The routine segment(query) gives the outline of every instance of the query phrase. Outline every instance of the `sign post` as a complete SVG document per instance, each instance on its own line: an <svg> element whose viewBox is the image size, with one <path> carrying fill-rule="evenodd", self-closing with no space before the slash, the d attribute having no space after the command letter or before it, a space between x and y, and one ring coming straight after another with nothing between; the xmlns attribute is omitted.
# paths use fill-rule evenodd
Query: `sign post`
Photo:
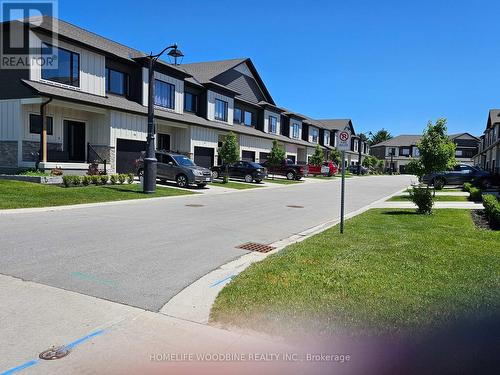
<svg viewBox="0 0 500 375"><path fill-rule="evenodd" d="M338 147L337 145L338 150L342 152L342 169L341 192L341 209L340 233L343 234L344 230L345 193L345 172L346 166L345 155L345 151L350 150L351 136L350 130L347 126L345 129L339 132L338 139Z"/></svg>

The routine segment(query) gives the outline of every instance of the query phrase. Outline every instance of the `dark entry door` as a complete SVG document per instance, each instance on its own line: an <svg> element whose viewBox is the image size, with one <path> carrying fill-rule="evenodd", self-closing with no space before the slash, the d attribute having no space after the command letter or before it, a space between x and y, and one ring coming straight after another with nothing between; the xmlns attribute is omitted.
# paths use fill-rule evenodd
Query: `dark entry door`
<svg viewBox="0 0 500 375"><path fill-rule="evenodd" d="M142 151L146 151L146 142L144 141L129 140L123 139L117 139L116 158L116 169L117 173L134 173L136 168L135 162L140 156Z"/></svg>
<svg viewBox="0 0 500 375"><path fill-rule="evenodd" d="M166 151L170 150L170 135L168 134L160 134L162 133L158 134L157 145L157 149L160 150L166 150Z"/></svg>
<svg viewBox="0 0 500 375"><path fill-rule="evenodd" d="M85 162L86 145L85 142L85 123L82 122L65 120L64 122L65 142L65 149L67 152L69 161L81 162Z"/></svg>
<svg viewBox="0 0 500 375"><path fill-rule="evenodd" d="M214 149L212 148L200 147L194 147L194 161L196 165L207 168L211 168L213 166L214 160Z"/></svg>

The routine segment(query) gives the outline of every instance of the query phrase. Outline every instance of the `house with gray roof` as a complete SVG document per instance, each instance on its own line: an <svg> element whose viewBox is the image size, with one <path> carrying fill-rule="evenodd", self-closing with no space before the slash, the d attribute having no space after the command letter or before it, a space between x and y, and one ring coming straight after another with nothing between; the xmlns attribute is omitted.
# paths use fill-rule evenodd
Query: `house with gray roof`
<svg viewBox="0 0 500 375"><path fill-rule="evenodd" d="M500 174L500 109L493 109L489 111L486 127L484 132L480 138L480 142L477 154L474 157L474 164L484 169L496 174Z"/></svg>
<svg viewBox="0 0 500 375"><path fill-rule="evenodd" d="M0 170L13 170L33 167L37 164L43 169L61 168L69 172L84 173L92 162L106 163L108 171L127 172L134 170L134 161L145 147L147 131L148 79L148 54L113 41L61 20L44 16L34 20L3 22L1 30L4 41L14 29L28 27L30 35L30 45L17 52L26 56L29 63L0 70ZM175 151L186 154L201 166L210 167L220 162L217 151L224 136L230 131L237 133L242 160L261 162L266 160L275 139L285 149L287 157L299 163L306 163L318 144L328 153L335 145L335 129L326 123L278 106L269 92L250 58L240 58L227 60L176 65L160 60L155 66L155 148ZM51 58L59 64L49 64Z"/></svg>

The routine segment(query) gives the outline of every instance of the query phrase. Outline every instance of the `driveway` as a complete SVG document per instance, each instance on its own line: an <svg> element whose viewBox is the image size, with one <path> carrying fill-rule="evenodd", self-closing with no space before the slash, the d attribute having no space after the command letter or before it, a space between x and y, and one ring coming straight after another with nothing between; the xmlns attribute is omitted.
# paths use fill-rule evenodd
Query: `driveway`
<svg viewBox="0 0 500 375"><path fill-rule="evenodd" d="M0 273L153 311L157 311L171 298L188 285L217 267L246 253L234 247L245 242L271 243L339 217L340 179L284 186L271 189L251 189L232 194L203 195L168 198L163 200L127 202L105 206L81 208L67 210L0 215L1 246L0 251ZM346 179L346 213L354 211L408 186L411 180L409 176L372 176ZM289 204L304 208L290 208Z"/></svg>

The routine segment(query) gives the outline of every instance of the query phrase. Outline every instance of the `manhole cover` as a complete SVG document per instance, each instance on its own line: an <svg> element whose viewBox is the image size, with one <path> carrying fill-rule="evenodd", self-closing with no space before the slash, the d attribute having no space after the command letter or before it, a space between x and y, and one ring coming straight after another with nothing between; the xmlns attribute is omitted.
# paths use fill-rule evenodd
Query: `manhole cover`
<svg viewBox="0 0 500 375"><path fill-rule="evenodd" d="M202 204L187 204L184 206L189 207L204 207L204 205Z"/></svg>
<svg viewBox="0 0 500 375"><path fill-rule="evenodd" d="M40 353L38 358L45 360L54 360L62 358L66 356L70 353L70 350L65 347L54 347Z"/></svg>
<svg viewBox="0 0 500 375"><path fill-rule="evenodd" d="M304 208L304 206L296 205L288 205L285 207L292 208Z"/></svg>
<svg viewBox="0 0 500 375"><path fill-rule="evenodd" d="M263 253L267 253L268 252L275 249L276 248L268 245L267 245L256 243L249 242L238 246L235 248L246 250L259 252Z"/></svg>

